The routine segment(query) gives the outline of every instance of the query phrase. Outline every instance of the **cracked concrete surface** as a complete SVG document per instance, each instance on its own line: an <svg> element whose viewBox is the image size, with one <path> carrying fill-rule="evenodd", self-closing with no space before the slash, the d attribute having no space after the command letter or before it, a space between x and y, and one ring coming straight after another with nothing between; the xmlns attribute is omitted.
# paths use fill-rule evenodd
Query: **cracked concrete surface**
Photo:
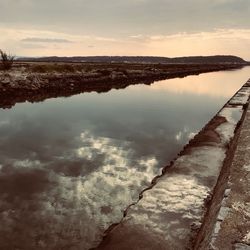
<svg viewBox="0 0 250 250"><path fill-rule="evenodd" d="M225 194L213 234L213 238L211 248L216 250L225 249L229 250L233 249L242 250L250 250L250 108L249 106L242 126L238 142L231 168L231 169L227 192Z"/></svg>

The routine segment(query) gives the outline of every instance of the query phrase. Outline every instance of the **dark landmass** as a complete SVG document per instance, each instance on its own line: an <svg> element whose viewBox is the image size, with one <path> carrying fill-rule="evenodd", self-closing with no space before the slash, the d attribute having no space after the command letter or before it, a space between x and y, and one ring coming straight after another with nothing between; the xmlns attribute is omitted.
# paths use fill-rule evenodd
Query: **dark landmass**
<svg viewBox="0 0 250 250"><path fill-rule="evenodd" d="M189 63L194 64L209 64L228 63L247 64L247 62L241 58L236 56L226 55L217 55L215 56L201 56L179 57L174 58L164 57L142 56L86 56L64 57L59 57L55 56L47 57L34 58L34 57L20 58L16 59L19 61L44 62L72 62L105 63L146 63L177 64L185 64Z"/></svg>
<svg viewBox="0 0 250 250"><path fill-rule="evenodd" d="M35 102L42 101L48 98L63 96L68 96L84 92L106 92L112 89L121 89L133 84L151 84L155 81L198 74L208 72L237 69L245 65L232 63L220 64L158 64L106 63L50 63L34 62L32 63L16 62L11 71L0 71L0 108L10 108L17 103L26 101Z"/></svg>

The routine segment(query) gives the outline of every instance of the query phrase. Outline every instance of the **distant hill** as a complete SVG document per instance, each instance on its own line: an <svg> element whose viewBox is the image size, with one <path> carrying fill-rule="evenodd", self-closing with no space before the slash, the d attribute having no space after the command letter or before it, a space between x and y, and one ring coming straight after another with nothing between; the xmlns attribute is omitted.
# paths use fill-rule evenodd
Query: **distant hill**
<svg viewBox="0 0 250 250"><path fill-rule="evenodd" d="M179 57L173 58L163 57L141 56L90 56L86 57L82 56L68 57L58 57L54 56L50 57L32 58L33 57L25 58L19 58L16 60L23 61L46 62L79 62L102 63L106 63L104 62L111 63L151 63L174 64L211 64L226 63L247 64L247 62L241 58L236 56L226 55L218 55L214 56L201 56Z"/></svg>

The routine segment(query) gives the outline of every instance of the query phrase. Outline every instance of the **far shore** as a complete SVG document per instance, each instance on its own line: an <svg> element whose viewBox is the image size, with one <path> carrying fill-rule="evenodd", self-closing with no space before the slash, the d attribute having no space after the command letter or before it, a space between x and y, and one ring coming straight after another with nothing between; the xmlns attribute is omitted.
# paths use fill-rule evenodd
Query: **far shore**
<svg viewBox="0 0 250 250"><path fill-rule="evenodd" d="M27 62L15 62L11 70L7 71L0 70L0 108L10 108L17 103L28 101L33 102L42 101L48 98L64 96L69 96L84 92L106 92L112 89L121 89L134 84L145 84L150 85L155 81L192 75L197 75L202 73L226 70L233 70L245 66L241 64L228 63L222 64L156 64L134 63L79 63Z"/></svg>

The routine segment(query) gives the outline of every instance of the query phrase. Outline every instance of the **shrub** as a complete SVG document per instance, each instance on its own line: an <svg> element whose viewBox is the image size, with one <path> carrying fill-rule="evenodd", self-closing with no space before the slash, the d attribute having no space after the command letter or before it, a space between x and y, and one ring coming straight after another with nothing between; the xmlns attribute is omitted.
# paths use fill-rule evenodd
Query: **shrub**
<svg viewBox="0 0 250 250"><path fill-rule="evenodd" d="M3 70L7 70L11 69L12 65L13 65L14 59L15 57L12 55L8 54L5 52L1 50L0 49L1 63L1 67Z"/></svg>

